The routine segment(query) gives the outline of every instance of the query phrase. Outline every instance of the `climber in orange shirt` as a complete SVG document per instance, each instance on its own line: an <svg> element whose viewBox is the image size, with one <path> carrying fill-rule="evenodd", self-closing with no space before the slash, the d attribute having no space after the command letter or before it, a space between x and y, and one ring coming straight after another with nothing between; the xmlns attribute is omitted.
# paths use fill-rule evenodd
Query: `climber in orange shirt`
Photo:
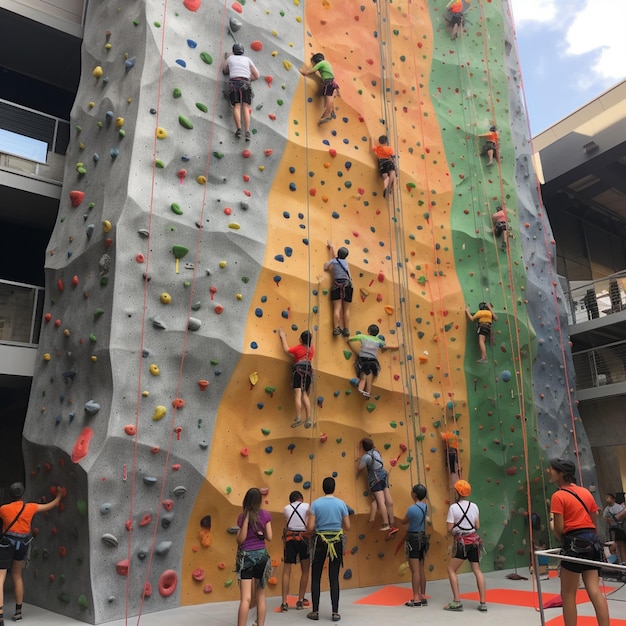
<svg viewBox="0 0 626 626"><path fill-rule="evenodd" d="M492 165L494 158L497 162L499 159L499 154L498 149L499 137L496 125L490 127L489 132L479 135L480 137L484 137L486 140L482 150L481 155L488 157L488 166Z"/></svg>
<svg viewBox="0 0 626 626"><path fill-rule="evenodd" d="M388 190L393 194L394 186L396 178L396 171L394 150L388 144L388 137L385 135L381 135L378 140L378 144L372 143L372 149L378 159L379 172L383 179L384 190L383 191L383 198L385 198Z"/></svg>

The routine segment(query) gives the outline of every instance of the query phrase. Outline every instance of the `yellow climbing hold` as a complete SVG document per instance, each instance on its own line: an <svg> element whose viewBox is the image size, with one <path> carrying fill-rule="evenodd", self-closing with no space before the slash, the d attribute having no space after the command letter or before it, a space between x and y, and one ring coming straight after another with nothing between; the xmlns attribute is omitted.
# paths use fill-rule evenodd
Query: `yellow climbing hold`
<svg viewBox="0 0 626 626"><path fill-rule="evenodd" d="M406 575L410 570L409 563L405 561L399 566L398 571L398 576L401 577Z"/></svg>
<svg viewBox="0 0 626 626"><path fill-rule="evenodd" d="M249 378L250 384L253 386L257 384L259 380L259 376L257 371L250 373Z"/></svg>
<svg viewBox="0 0 626 626"><path fill-rule="evenodd" d="M160 405L155 408L155 409L152 420L157 421L161 420L165 415L166 415L167 411L166 407L161 405Z"/></svg>
<svg viewBox="0 0 626 626"><path fill-rule="evenodd" d="M224 268L226 267L227 263L227 262L223 260L219 262L219 267L223 269Z"/></svg>
<svg viewBox="0 0 626 626"><path fill-rule="evenodd" d="M272 53L271 53L273 57L277 56L278 54L278 52L276 51L272 51Z"/></svg>
<svg viewBox="0 0 626 626"><path fill-rule="evenodd" d="M161 293L160 298L161 303L166 304L170 304L172 300L171 296L168 292L165 292Z"/></svg>
<svg viewBox="0 0 626 626"><path fill-rule="evenodd" d="M155 364L151 364L149 368L150 373L154 376L158 376L160 373L160 371L159 367Z"/></svg>
<svg viewBox="0 0 626 626"><path fill-rule="evenodd" d="M235 230L239 230L240 229L240 225L237 223L229 223L228 228Z"/></svg>
<svg viewBox="0 0 626 626"><path fill-rule="evenodd" d="M112 226L112 223L108 220L104 220L103 223L103 230L106 234L107 233L111 230Z"/></svg>
<svg viewBox="0 0 626 626"><path fill-rule="evenodd" d="M243 295L241 293L237 293L236 295L236 299L241 301L243 299Z"/></svg>
<svg viewBox="0 0 626 626"><path fill-rule="evenodd" d="M89 103L89 108L94 108L95 106L95 102L91 101Z"/></svg>
<svg viewBox="0 0 626 626"><path fill-rule="evenodd" d="M283 67L284 65L285 69L289 71L292 67L292 63L290 61L286 60L283 61Z"/></svg>
<svg viewBox="0 0 626 626"><path fill-rule="evenodd" d="M197 178L197 182L202 185L204 185L206 184L207 180L206 176L202 175L199 175Z"/></svg>
<svg viewBox="0 0 626 626"><path fill-rule="evenodd" d="M101 66L97 66L93 69L92 74L97 79L103 76L104 72L103 73L103 69Z"/></svg>
<svg viewBox="0 0 626 626"><path fill-rule="evenodd" d="M116 127L120 128L124 126L125 120L123 117L117 117L115 121L115 123Z"/></svg>
<svg viewBox="0 0 626 626"><path fill-rule="evenodd" d="M164 128L160 127L159 126L156 130L156 137L159 139L165 139L167 136L167 132Z"/></svg>
<svg viewBox="0 0 626 626"><path fill-rule="evenodd" d="M384 306L384 310L388 315L392 315L394 312L394 307L389 305L385 305L387 306Z"/></svg>
<svg viewBox="0 0 626 626"><path fill-rule="evenodd" d="M42 357L44 361L48 362L49 361L51 360L51 356L50 353L44 353Z"/></svg>

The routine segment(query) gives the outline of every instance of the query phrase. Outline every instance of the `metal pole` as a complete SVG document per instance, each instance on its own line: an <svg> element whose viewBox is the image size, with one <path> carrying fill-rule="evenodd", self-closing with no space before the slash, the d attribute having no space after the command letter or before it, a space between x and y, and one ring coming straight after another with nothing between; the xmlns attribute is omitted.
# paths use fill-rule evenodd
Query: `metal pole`
<svg viewBox="0 0 626 626"><path fill-rule="evenodd" d="M536 581L537 586L539 607L540 611L541 625L545 626L545 617L543 601L541 585L541 578L539 570L539 559L537 551L534 551L533 557L534 569L534 574Z"/></svg>

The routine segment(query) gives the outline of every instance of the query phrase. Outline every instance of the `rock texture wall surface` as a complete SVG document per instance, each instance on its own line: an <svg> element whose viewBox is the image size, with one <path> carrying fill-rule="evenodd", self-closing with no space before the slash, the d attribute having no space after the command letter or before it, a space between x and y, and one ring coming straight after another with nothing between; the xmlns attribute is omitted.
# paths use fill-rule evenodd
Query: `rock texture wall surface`
<svg viewBox="0 0 626 626"><path fill-rule="evenodd" d="M548 540L545 526L530 533L529 514L535 511L544 523L548 489L542 476L546 458L578 451L586 481L593 481L590 450L572 401L573 378L550 227L537 199L510 12L506 2L474 2L459 38L450 40L443 1L354 2L150 0L126 3L104 1L90 4L83 47L83 74L72 115L73 135L68 154L63 199L46 258L47 298L39 361L24 433L29 495L38 497L56 483L68 489L62 507L37 521L37 538L27 584L28 600L92 624L191 603L237 598L232 529L248 487L262 487L278 538L289 492L298 487L309 499L319 496L323 477L336 474L339 494L356 510L341 584L354 587L410 580L400 534L390 541L370 523L366 480L354 477L359 438L371 435L388 464L397 517L404 517L412 483L427 485L432 517L429 577L446 577L445 516L451 493L442 433L453 431L460 437L460 472L472 483L481 514L487 569L528 565L531 540ZM393 350L381 355L382 371L368 400L354 390L354 355L343 338L333 336L328 274L323 272L328 240L347 247L355 289L351 326L352 335L376 322ZM235 40L242 43L262 74L254 84L252 140L236 139L220 64ZM292 346L303 329L314 331L313 428L290 428L294 413L289 361L281 349L277 330L283 327ZM297 71L318 50L332 63L340 90L334 120L319 127L319 82ZM385 198L370 142L385 132L398 154L399 181L394 196ZM487 364L479 363L475 327L464 318L466 303L475 311L480 301L492 301L497 317ZM494 123L499 128L501 159L489 167L481 153L485 133ZM278 539L269 547L277 572L269 593L280 593L282 545ZM496 238L491 217L501 205L506 211L508 231Z"/></svg>

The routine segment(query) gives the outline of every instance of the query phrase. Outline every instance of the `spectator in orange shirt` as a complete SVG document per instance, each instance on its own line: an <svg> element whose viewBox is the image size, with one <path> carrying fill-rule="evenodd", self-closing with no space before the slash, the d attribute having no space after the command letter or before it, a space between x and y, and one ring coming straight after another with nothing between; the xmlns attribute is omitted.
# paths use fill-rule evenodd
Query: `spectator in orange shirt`
<svg viewBox="0 0 626 626"><path fill-rule="evenodd" d="M394 151L388 144L388 137L385 135L381 135L378 140L378 145L373 143L372 148L378 159L379 171L383 179L384 190L383 191L383 198L385 198L388 190L393 193L396 176L395 156Z"/></svg>

